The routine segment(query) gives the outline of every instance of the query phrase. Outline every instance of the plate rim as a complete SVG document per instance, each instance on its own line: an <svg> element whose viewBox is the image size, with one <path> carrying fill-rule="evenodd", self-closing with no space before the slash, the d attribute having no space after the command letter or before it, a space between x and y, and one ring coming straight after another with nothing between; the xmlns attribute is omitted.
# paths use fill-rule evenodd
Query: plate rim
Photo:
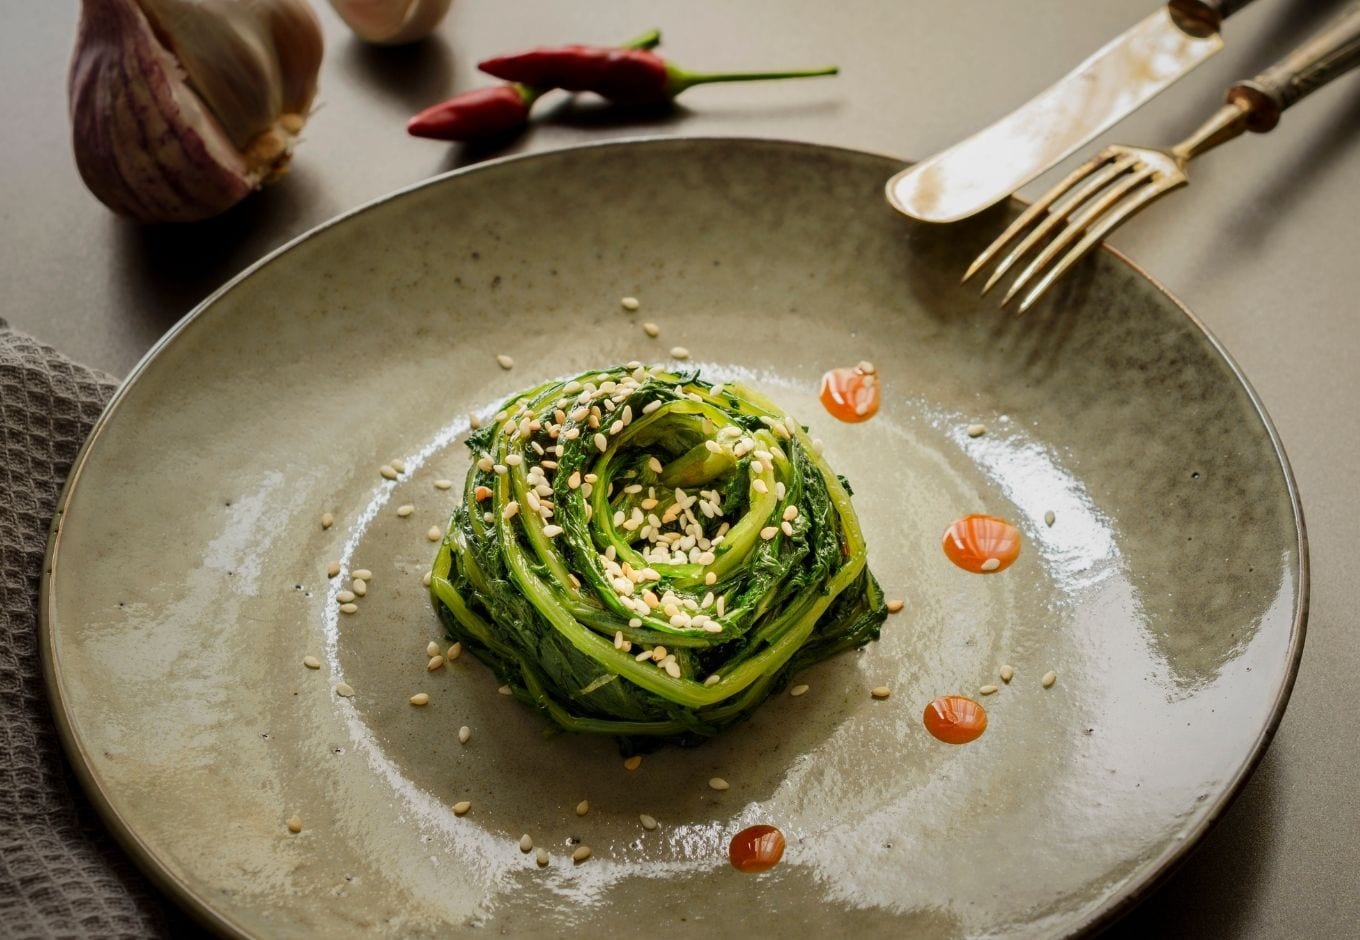
<svg viewBox="0 0 1360 940"><path fill-rule="evenodd" d="M85 794L122 849L148 878L186 912L221 936L252 940L256 937L209 902L188 883L174 875L111 802L77 733L56 662L52 576L60 555L60 538L68 504L79 482L89 456L131 388L158 357L217 302L249 277L307 240L354 217L412 193L487 168L602 148L625 150L672 145L756 145L878 159L908 166L913 162L896 155L855 147L786 138L743 135L680 135L646 134L591 141L540 151L499 156L436 174L360 203L283 242L235 274L186 313L155 342L122 379L84 441L65 480L50 523L39 590L39 648L45 690L62 749ZM1148 862L1145 879L1097 906L1067 935L1095 934L1115 922L1162 887L1222 818L1261 763L1282 720L1301 665L1310 601L1310 566L1306 525L1296 480L1281 438L1261 399L1238 363L1204 322L1162 282L1121 251L1102 241L1098 247L1160 292L1207 341L1241 385L1268 438L1285 483L1294 522L1297 590L1283 676L1270 703L1270 713L1247 755L1205 813L1189 832ZM1029 204L1012 194L1007 203Z"/></svg>

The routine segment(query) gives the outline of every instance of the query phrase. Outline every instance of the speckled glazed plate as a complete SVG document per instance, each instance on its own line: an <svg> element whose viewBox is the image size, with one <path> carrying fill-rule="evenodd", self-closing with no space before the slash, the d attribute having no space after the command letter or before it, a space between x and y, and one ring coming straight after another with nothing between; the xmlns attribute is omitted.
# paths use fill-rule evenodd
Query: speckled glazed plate
<svg viewBox="0 0 1360 940"><path fill-rule="evenodd" d="M1307 570L1298 502L1278 440L1243 378L1184 307L1117 255L1102 252L1037 311L1017 320L957 285L960 270L1003 222L1003 212L947 229L913 225L884 204L881 185L900 163L856 152L777 142L673 139L591 147L497 162L442 177L348 215L279 251L219 291L161 342L121 388L79 460L53 531L44 597L46 667L56 713L74 764L113 830L171 894L222 933L253 936L633 935L986 936L1072 934L1108 921L1179 860L1238 790L1284 709L1302 643ZM443 636L421 582L454 499L432 481L464 476L467 416L540 379L630 359L665 361L671 345L685 344L706 374L750 382L806 422L854 487L875 573L907 609L890 618L880 642L807 671L805 696L776 696L747 724L700 748L662 750L628 773L610 741L552 736L470 656L427 674L425 644ZM1015 566L988 577L953 568L939 549L944 527L969 511L1010 517L1026 540ZM868 424L837 425L816 401L822 371L870 357L880 366L886 403ZM1016 675L988 699L988 732L967 746L941 745L922 729L922 707L941 693L976 694L1006 663ZM725 860L729 836L755 821L777 824L790 842L783 863L763 876L740 875ZM356 614L338 615L330 562L374 573ZM542 870L516 844L525 832L552 854ZM395 482L378 473L394 460L406 467ZM594 857L572 865L580 841Z"/></svg>

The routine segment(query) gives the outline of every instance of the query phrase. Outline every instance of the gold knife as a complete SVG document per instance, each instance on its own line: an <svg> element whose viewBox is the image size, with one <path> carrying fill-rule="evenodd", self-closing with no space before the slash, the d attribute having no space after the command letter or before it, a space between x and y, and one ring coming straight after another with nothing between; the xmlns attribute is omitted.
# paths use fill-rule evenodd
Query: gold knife
<svg viewBox="0 0 1360 940"><path fill-rule="evenodd" d="M1096 52L1061 80L997 122L948 149L893 176L886 186L888 200L899 211L924 221L945 223L961 220L999 202L1129 114L1222 48L1221 20L1247 5L1252 0L1173 0Z"/></svg>

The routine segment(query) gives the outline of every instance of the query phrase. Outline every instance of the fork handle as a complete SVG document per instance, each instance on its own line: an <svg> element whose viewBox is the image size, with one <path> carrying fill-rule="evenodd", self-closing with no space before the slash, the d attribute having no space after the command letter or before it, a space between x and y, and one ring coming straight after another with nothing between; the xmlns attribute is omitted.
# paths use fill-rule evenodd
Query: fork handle
<svg viewBox="0 0 1360 940"><path fill-rule="evenodd" d="M1360 64L1360 3L1356 3L1335 21L1289 54L1281 61L1250 80L1237 83L1228 91L1229 103L1249 106L1247 129L1256 132L1265 132L1273 129L1286 109L1339 76Z"/></svg>

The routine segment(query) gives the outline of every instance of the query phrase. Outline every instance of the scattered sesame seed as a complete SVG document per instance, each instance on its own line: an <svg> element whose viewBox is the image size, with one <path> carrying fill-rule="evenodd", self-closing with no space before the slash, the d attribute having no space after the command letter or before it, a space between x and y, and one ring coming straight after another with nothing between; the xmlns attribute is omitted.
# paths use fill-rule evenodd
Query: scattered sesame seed
<svg viewBox="0 0 1360 940"><path fill-rule="evenodd" d="M708 786L715 791L725 791L730 788L730 784L724 779L720 777L712 777L708 782Z"/></svg>
<svg viewBox="0 0 1360 940"><path fill-rule="evenodd" d="M768 486L763 479L756 479L752 481L751 487L754 491L761 494L767 494L769 490Z"/></svg>
<svg viewBox="0 0 1360 940"><path fill-rule="evenodd" d="M890 696L891 692L890 688L887 686L879 686L871 689L871 696L875 699L881 700L886 699Z"/></svg>
<svg viewBox="0 0 1360 940"><path fill-rule="evenodd" d="M442 535L441 530L436 526L431 526L427 533L428 541L435 542L439 541Z"/></svg>
<svg viewBox="0 0 1360 940"><path fill-rule="evenodd" d="M367 592L367 582L360 578L354 578L351 584L351 588L355 595L361 597L365 596Z"/></svg>
<svg viewBox="0 0 1360 940"><path fill-rule="evenodd" d="M578 817L582 817L588 814L590 808L587 800L583 800L575 807L575 812Z"/></svg>
<svg viewBox="0 0 1360 940"><path fill-rule="evenodd" d="M717 579L717 575L716 572L710 571L705 574L704 583L710 586L716 583Z"/></svg>
<svg viewBox="0 0 1360 940"><path fill-rule="evenodd" d="M395 468L390 465L382 465L379 470L381 476L388 480L394 480L398 478L398 473Z"/></svg>
<svg viewBox="0 0 1360 940"><path fill-rule="evenodd" d="M364 569L360 568L352 572L352 577L361 579L367 582L373 580L373 573L368 569Z"/></svg>
<svg viewBox="0 0 1360 940"><path fill-rule="evenodd" d="M415 509L414 504L404 504L396 509L396 515L401 518L406 518L413 514Z"/></svg>
<svg viewBox="0 0 1360 940"><path fill-rule="evenodd" d="M986 434L986 427L981 424L971 424L966 429L967 435L971 438L976 438Z"/></svg>
<svg viewBox="0 0 1360 940"><path fill-rule="evenodd" d="M631 312L634 312L638 310L640 306L638 299L632 296L626 296L621 299L620 303L624 310Z"/></svg>
<svg viewBox="0 0 1360 940"><path fill-rule="evenodd" d="M664 671L673 678L678 679L681 677L681 670L678 663L672 659L664 664Z"/></svg>
<svg viewBox="0 0 1360 940"><path fill-rule="evenodd" d="M513 358L504 354L497 354L496 359L497 363L502 369L507 370L511 369L514 364Z"/></svg>
<svg viewBox="0 0 1360 940"><path fill-rule="evenodd" d="M446 661L442 654L437 654L430 657L427 663L427 671L434 671L442 667Z"/></svg>
<svg viewBox="0 0 1360 940"><path fill-rule="evenodd" d="M341 565L337 562L332 562L328 564L326 571L328 578L334 578L341 572Z"/></svg>
<svg viewBox="0 0 1360 940"><path fill-rule="evenodd" d="M1001 679L1004 683L1008 683L1012 680L1014 673L1013 668L1009 665L1003 665L1000 670L999 674Z"/></svg>
<svg viewBox="0 0 1360 940"><path fill-rule="evenodd" d="M979 691L981 695L992 695L998 691L998 686L991 684L987 684L980 687Z"/></svg>
<svg viewBox="0 0 1360 940"><path fill-rule="evenodd" d="M895 598L890 600L886 603L886 608L889 613L896 613L901 611L904 607L904 600Z"/></svg>
<svg viewBox="0 0 1360 940"><path fill-rule="evenodd" d="M686 347L680 346L676 346L671 348L669 352L671 357L680 360L687 360L690 356L690 352Z"/></svg>
<svg viewBox="0 0 1360 940"><path fill-rule="evenodd" d="M508 520L514 517L519 511L520 507L518 501L508 501L504 507L501 514L503 519Z"/></svg>
<svg viewBox="0 0 1360 940"><path fill-rule="evenodd" d="M348 602L346 603L342 603L339 607L339 612L346 614L352 614L358 611L358 607L356 603Z"/></svg>
<svg viewBox="0 0 1360 940"><path fill-rule="evenodd" d="M532 851L534 847L532 837L527 833L522 835L518 843L520 851L527 854Z"/></svg>
<svg viewBox="0 0 1360 940"><path fill-rule="evenodd" d="M647 335L654 338L658 336L660 332L660 328L655 322L645 322L642 328Z"/></svg>
<svg viewBox="0 0 1360 940"><path fill-rule="evenodd" d="M326 512L322 514L320 521L323 530L328 529L334 524L334 518L333 514L329 512Z"/></svg>
<svg viewBox="0 0 1360 940"><path fill-rule="evenodd" d="M797 697L804 695L809 690L809 686L806 684L800 684L792 687L789 692L790 696Z"/></svg>
<svg viewBox="0 0 1360 940"><path fill-rule="evenodd" d="M773 539L779 532L779 528L774 526L768 526L759 531L760 538L767 541Z"/></svg>
<svg viewBox="0 0 1360 940"><path fill-rule="evenodd" d="M563 533L562 527L555 525L546 525L543 529L543 534L549 538L553 538Z"/></svg>
<svg viewBox="0 0 1360 940"><path fill-rule="evenodd" d="M427 643L426 652L427 657L431 657L438 654L440 651L440 647L438 643L433 640Z"/></svg>
<svg viewBox="0 0 1360 940"><path fill-rule="evenodd" d="M464 800L453 804L452 809L455 815L460 817L466 815L472 807L471 801Z"/></svg>
<svg viewBox="0 0 1360 940"><path fill-rule="evenodd" d="M335 693L342 697L352 697L355 693L353 688L348 684L344 682L339 682L334 688Z"/></svg>
<svg viewBox="0 0 1360 940"><path fill-rule="evenodd" d="M337 593L336 599L339 603L344 604L353 602L357 596L353 591L347 590L343 590Z"/></svg>
<svg viewBox="0 0 1360 940"><path fill-rule="evenodd" d="M791 537L795 534L791 522L785 521L781 523L780 527L784 534Z"/></svg>
<svg viewBox="0 0 1360 940"><path fill-rule="evenodd" d="M591 857L591 850L589 846L585 845L581 845L576 848L572 855L573 864L578 864L582 863Z"/></svg>
<svg viewBox="0 0 1360 940"><path fill-rule="evenodd" d="M1049 671L1042 676L1041 681L1042 688L1051 688L1055 683L1058 675L1053 671Z"/></svg>
<svg viewBox="0 0 1360 940"><path fill-rule="evenodd" d="M648 831L654 831L658 826L657 820L653 817L645 813L639 815L639 820L644 829Z"/></svg>
<svg viewBox="0 0 1360 940"><path fill-rule="evenodd" d="M290 832L295 834L301 832L303 827L303 823L300 817L295 815L287 821L287 827Z"/></svg>
<svg viewBox="0 0 1360 940"><path fill-rule="evenodd" d="M979 566L980 570L986 572L994 571L999 568L1001 563L999 559L995 558L988 558Z"/></svg>
<svg viewBox="0 0 1360 940"><path fill-rule="evenodd" d="M536 848L536 854L535 858L536 862L539 867L546 867L550 861L550 856L548 851L542 847Z"/></svg>
<svg viewBox="0 0 1360 940"><path fill-rule="evenodd" d="M452 662L456 660L461 656L463 649L461 642L460 641L452 644L448 649L446 655L446 660Z"/></svg>
<svg viewBox="0 0 1360 940"><path fill-rule="evenodd" d="M638 769L642 762L642 755L634 755L625 759L623 763L624 768L629 771L634 771Z"/></svg>
<svg viewBox="0 0 1360 940"><path fill-rule="evenodd" d="M704 684L706 686L712 686L717 684L722 680L719 674L712 674L706 678Z"/></svg>
<svg viewBox="0 0 1360 940"><path fill-rule="evenodd" d="M320 661L314 656L308 655L303 658L303 665L309 669L319 669L321 665Z"/></svg>
<svg viewBox="0 0 1360 940"><path fill-rule="evenodd" d="M502 695L509 696L513 694L511 689L509 685L503 685L498 688L498 693Z"/></svg>
<svg viewBox="0 0 1360 940"><path fill-rule="evenodd" d="M430 700L428 693L421 692L413 695L409 698L409 703L414 706L420 707L428 704Z"/></svg>
<svg viewBox="0 0 1360 940"><path fill-rule="evenodd" d="M432 580L432 572L426 570L422 575L422 584L426 587L430 587Z"/></svg>
<svg viewBox="0 0 1360 940"><path fill-rule="evenodd" d="M602 433L596 433L593 438L593 441L597 449L602 452L606 452L608 445L608 441L606 435Z"/></svg>
<svg viewBox="0 0 1360 940"><path fill-rule="evenodd" d="M434 481L433 486L439 490L449 490L453 485L453 481L448 479L441 479Z"/></svg>
<svg viewBox="0 0 1360 940"><path fill-rule="evenodd" d="M1054 511L1050 510L1045 512L1044 519L1045 524L1050 527L1054 525L1056 517Z"/></svg>

